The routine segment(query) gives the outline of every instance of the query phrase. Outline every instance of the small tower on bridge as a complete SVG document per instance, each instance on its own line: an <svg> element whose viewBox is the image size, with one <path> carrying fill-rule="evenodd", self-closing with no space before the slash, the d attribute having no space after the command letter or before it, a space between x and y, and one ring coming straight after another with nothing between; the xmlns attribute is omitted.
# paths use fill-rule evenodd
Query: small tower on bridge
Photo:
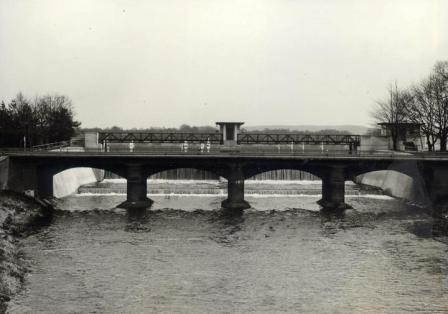
<svg viewBox="0 0 448 314"><path fill-rule="evenodd" d="M226 146L235 146L237 143L237 138L240 128L244 123L245 122L216 122L216 123L220 128L220 132L223 136L223 144Z"/></svg>

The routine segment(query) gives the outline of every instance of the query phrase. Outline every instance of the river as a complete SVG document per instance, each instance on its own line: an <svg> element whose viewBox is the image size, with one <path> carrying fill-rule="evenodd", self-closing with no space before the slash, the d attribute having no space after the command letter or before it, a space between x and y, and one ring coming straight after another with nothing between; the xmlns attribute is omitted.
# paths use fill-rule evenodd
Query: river
<svg viewBox="0 0 448 314"><path fill-rule="evenodd" d="M155 202L151 210L139 216L113 207L124 200L124 194L103 194L101 188L120 188L118 182L84 188L83 193L58 200L58 210L50 226L22 241L23 253L30 269L25 281L25 289L10 302L9 313L268 313L399 313L416 312L429 313L448 313L448 249L446 236L439 234L434 220L424 211L383 195L361 193L353 186L349 186L346 201L354 207L342 215L321 213L317 204L318 185L302 185L303 193L278 192L291 189L291 184L272 184L273 193L249 193L247 199L253 207L240 216L229 216L217 210L224 196L220 193L185 195L177 185L174 195L162 189L150 196ZM246 185L251 190L257 183ZM267 182L260 189L265 191Z"/></svg>

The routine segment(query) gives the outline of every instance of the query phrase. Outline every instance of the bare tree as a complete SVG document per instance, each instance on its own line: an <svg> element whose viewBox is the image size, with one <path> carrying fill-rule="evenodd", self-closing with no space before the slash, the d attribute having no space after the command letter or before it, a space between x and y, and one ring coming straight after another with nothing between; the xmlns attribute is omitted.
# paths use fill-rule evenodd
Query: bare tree
<svg viewBox="0 0 448 314"><path fill-rule="evenodd" d="M407 114L407 107L412 100L412 96L408 91L399 89L396 83L388 88L388 96L386 100L377 101L377 105L371 114L377 123L388 123L393 145L393 150L398 150L398 144L401 128L401 124L409 121Z"/></svg>
<svg viewBox="0 0 448 314"><path fill-rule="evenodd" d="M440 151L447 151L448 131L448 64L447 60L442 62L437 62L433 70L433 74L431 75L433 82L433 97L437 107L436 114L436 127L438 135L440 142Z"/></svg>
<svg viewBox="0 0 448 314"><path fill-rule="evenodd" d="M436 120L437 104L433 96L434 88L434 79L430 77L422 81L418 85L414 85L411 89L412 101L408 103L407 112L408 117L411 122L420 124L422 132L425 136L429 152L434 150L435 143L438 138L438 134L436 130Z"/></svg>

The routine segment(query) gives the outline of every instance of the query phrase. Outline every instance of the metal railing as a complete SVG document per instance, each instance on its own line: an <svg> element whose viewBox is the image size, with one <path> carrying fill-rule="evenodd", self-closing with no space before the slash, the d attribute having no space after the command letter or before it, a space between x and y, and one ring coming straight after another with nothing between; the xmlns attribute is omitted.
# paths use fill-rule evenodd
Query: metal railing
<svg viewBox="0 0 448 314"><path fill-rule="evenodd" d="M104 142L113 143L127 143L131 142L140 143L182 143L186 141L190 143L204 143L209 142L213 144L220 144L224 141L221 133L167 133L159 132L161 133L138 132L99 132L98 140L100 144Z"/></svg>
<svg viewBox="0 0 448 314"><path fill-rule="evenodd" d="M78 151L54 150L49 151L43 150L28 151L18 150L13 151L11 150L3 151L0 148L0 155L8 156L21 155L40 155L45 156L54 155L81 156L90 156L88 157L103 156L105 157L110 156L136 157L153 156L203 156L218 157L222 156L243 157L286 157L309 158L321 158L325 159L340 158L383 159L381 158L401 160L433 160L448 161L448 156L445 154L431 154L427 155L423 154L407 153L398 154L390 151L378 152L367 152L357 151L350 152L346 150L328 151L307 151L303 152L299 151L290 152L286 151L280 151L264 150L258 151L242 150L224 151L217 148L212 148L209 152L192 149L185 151L174 148L168 149L137 150L131 152L128 150L113 150L106 152L99 150Z"/></svg>
<svg viewBox="0 0 448 314"><path fill-rule="evenodd" d="M310 149L304 151L298 148L291 150L289 146L285 145L279 146L270 145L263 146L243 145L232 147L225 147L213 144L210 150L202 149L199 144L189 145L187 151L179 145L163 146L141 146L137 145L131 152L128 146L109 146L107 152L103 148L89 149L82 151L59 150L55 149L51 150L36 150L24 152L34 154L55 154L80 155L112 155L129 156L160 155L164 156L177 155L186 155L235 156L274 156L287 156L324 157L340 157L345 156L358 157L382 157L413 158L438 157L442 159L448 159L446 155L439 156L409 153L400 153L388 151L353 151L337 149L328 150ZM3 152L7 155L10 154L24 154L23 150L18 149L14 151Z"/></svg>
<svg viewBox="0 0 448 314"><path fill-rule="evenodd" d="M320 144L329 145L354 145L355 147L360 146L361 139L361 135L343 135L337 134L333 135L329 134L277 134L255 133L242 133L238 135L237 143L240 144L303 144L322 145Z"/></svg>
<svg viewBox="0 0 448 314"><path fill-rule="evenodd" d="M67 141L61 141L57 142L49 143L38 145L33 146L28 149L31 151L47 151L57 149L61 149L67 147L68 147L71 145L71 141L69 140Z"/></svg>

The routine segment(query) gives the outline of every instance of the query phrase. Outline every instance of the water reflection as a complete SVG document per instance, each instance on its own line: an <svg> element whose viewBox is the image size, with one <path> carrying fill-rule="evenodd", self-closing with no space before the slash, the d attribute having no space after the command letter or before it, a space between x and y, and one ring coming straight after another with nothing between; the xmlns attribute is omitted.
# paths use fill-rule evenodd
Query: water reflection
<svg viewBox="0 0 448 314"><path fill-rule="evenodd" d="M148 224L149 224L150 218L150 211L146 208L131 208L133 209L128 209L126 210L127 222L125 229L126 231L131 232L148 232L151 230Z"/></svg>
<svg viewBox="0 0 448 314"><path fill-rule="evenodd" d="M243 211L237 210L227 210L223 209L218 211L213 212L208 221L213 229L210 238L214 241L222 245L226 245L230 246L239 240L238 232L242 230L245 220L245 216Z"/></svg>

